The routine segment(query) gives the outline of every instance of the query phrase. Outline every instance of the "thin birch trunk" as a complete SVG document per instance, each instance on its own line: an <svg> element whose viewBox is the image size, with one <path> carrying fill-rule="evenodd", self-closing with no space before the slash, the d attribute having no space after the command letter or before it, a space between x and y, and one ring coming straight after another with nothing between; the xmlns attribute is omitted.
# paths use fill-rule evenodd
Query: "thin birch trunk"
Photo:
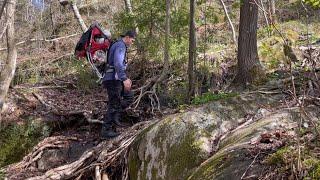
<svg viewBox="0 0 320 180"><path fill-rule="evenodd" d="M14 18L15 6L16 4L15 0L8 0L6 10L6 16L8 24L6 32L8 34L6 35L7 41L7 59L1 62L0 60L0 114L0 123L1 121L1 115L5 101L11 81L12 80L15 73L16 65L17 52L15 44L14 33L15 33L14 24Z"/></svg>
<svg viewBox="0 0 320 180"><path fill-rule="evenodd" d="M273 24L277 22L276 16L275 15L276 11L275 0L268 0L269 11L269 15L271 23Z"/></svg>
<svg viewBox="0 0 320 180"><path fill-rule="evenodd" d="M71 4L71 5L75 16L79 23L83 32L85 32L87 29L87 27L84 22L80 14L75 2L73 0Z"/></svg>
<svg viewBox="0 0 320 180"><path fill-rule="evenodd" d="M264 7L263 0L260 0L260 2L263 13L266 23L267 27L269 27L269 23L268 19L267 14Z"/></svg>
<svg viewBox="0 0 320 180"><path fill-rule="evenodd" d="M7 0L4 0L0 10L0 20L1 18L5 8L5 6L7 2Z"/></svg>
<svg viewBox="0 0 320 180"><path fill-rule="evenodd" d="M131 2L130 0L124 0L126 9L129 14L133 14L133 12Z"/></svg>
<svg viewBox="0 0 320 180"><path fill-rule="evenodd" d="M226 7L223 1L224 0L220 0L221 3L223 7L225 14L227 18L232 31L233 39L234 44L237 45L237 40L235 30L232 22L230 18Z"/></svg>

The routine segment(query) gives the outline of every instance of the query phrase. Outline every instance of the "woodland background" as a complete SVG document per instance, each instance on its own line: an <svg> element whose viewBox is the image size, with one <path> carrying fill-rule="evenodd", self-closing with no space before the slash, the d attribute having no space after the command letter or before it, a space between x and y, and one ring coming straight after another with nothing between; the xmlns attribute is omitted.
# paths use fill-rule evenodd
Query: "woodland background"
<svg viewBox="0 0 320 180"><path fill-rule="evenodd" d="M85 60L75 58L74 53L75 46L84 29L74 13L78 10L84 23L87 27L94 22L100 23L102 27L110 30L114 39L130 28L139 31L135 45L129 49L129 67L128 71L136 93L136 100L132 107L131 121L135 123L168 114L185 111L190 107L216 100L235 96L244 91L256 91L261 86L269 82L283 82L282 93L287 94L287 106L304 106L304 103L319 106L320 85L318 77L320 53L319 49L320 41L320 1L316 0L243 0L222 0L218 1L208 0L174 0L170 1L142 0L109 1L91 0L80 1L12 0L3 0L1 4L0 38L1 100L0 144L0 166L4 166L18 161L30 151L32 147L45 137L63 134L76 133L77 127L90 128L85 122L100 121L106 109L107 98L105 90L96 82L97 78ZM94 140L100 136L96 133L82 135ZM241 36L241 27L252 32L247 36ZM14 73L5 73L7 68L15 69ZM245 5L256 10L250 11L244 9ZM51 125L42 127L40 120ZM9 22L14 16L14 23ZM16 59L14 52L18 52Z"/></svg>

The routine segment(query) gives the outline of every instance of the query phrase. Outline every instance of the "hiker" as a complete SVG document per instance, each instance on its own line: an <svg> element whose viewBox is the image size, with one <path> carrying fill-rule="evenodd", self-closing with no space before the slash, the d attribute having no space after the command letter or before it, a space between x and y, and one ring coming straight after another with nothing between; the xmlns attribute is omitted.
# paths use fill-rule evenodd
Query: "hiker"
<svg viewBox="0 0 320 180"><path fill-rule="evenodd" d="M104 117L104 123L101 130L101 134L102 138L110 138L118 136L121 133L115 132L114 126L125 127L121 122L121 115L124 110L133 102L133 93L131 90L132 81L127 77L125 70L127 65L126 56L127 48L132 45L136 37L136 33L133 31L127 31L120 39L111 45L108 52L108 67L106 71L105 75L103 79L103 85L107 90L108 98L109 100L107 113Z"/></svg>

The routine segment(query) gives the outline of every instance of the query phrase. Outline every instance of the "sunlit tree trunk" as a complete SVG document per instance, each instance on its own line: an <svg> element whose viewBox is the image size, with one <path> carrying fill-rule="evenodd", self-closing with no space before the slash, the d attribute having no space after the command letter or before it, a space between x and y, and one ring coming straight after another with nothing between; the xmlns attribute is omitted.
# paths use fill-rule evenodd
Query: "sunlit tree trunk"
<svg viewBox="0 0 320 180"><path fill-rule="evenodd" d="M7 2L7 0L4 0L2 3L0 11L0 20L1 18L3 13Z"/></svg>
<svg viewBox="0 0 320 180"><path fill-rule="evenodd" d="M240 19L239 30L238 49L238 53L237 57L238 61L237 68L238 66L238 72L234 81L234 83L241 85L245 85L250 84L257 81L258 79L262 78L263 72L259 59L257 49L257 31L258 11L258 7L255 3L255 0L243 0L240 9Z"/></svg>
<svg viewBox="0 0 320 180"><path fill-rule="evenodd" d="M130 0L124 0L126 9L129 14L132 14L133 12L131 2Z"/></svg>
<svg viewBox="0 0 320 180"><path fill-rule="evenodd" d="M231 28L232 33L233 37L233 40L234 44L237 44L237 40L235 30L232 22L230 18L226 7L223 1L224 0L220 0L220 1L222 5L226 16L228 21Z"/></svg>
<svg viewBox="0 0 320 180"><path fill-rule="evenodd" d="M59 0L59 3L62 5L66 5L70 4L70 5L72 8L74 14L83 32L85 32L87 29L87 27L80 14L75 1L73 0L74 1L69 0L71 1L67 0Z"/></svg>
<svg viewBox="0 0 320 180"><path fill-rule="evenodd" d="M196 45L195 26L195 0L190 0L190 11L189 30L189 52L188 71L188 102L191 102L191 100L194 96L195 91L194 78L194 64L196 60Z"/></svg>
<svg viewBox="0 0 320 180"><path fill-rule="evenodd" d="M271 23L275 23L277 22L276 15L276 9L275 0L268 0L269 12L270 19Z"/></svg>
<svg viewBox="0 0 320 180"><path fill-rule="evenodd" d="M15 30L14 27L14 20L15 4L16 4L15 0L9 0L6 4L6 15L7 23L8 23L6 31L7 45L7 56L6 60L1 60L0 63L0 122L1 120L1 112L2 112L6 97L10 84L15 72L16 66L17 51L16 49L14 35Z"/></svg>

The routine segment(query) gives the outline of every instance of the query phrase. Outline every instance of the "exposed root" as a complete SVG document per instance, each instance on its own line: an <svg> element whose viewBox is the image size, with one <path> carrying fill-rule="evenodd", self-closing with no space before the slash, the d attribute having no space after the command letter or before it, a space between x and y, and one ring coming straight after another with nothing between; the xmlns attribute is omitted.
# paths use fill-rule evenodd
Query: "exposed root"
<svg viewBox="0 0 320 180"><path fill-rule="evenodd" d="M122 167L121 174L123 178L128 177L127 161L126 157L130 146L136 137L141 131L156 122L146 121L144 122L140 122L123 132L120 136L114 139L103 141L96 146L88 150L77 160L71 163L56 167L47 171L43 174L29 178L30 180L55 179L82 179L90 177L100 179L107 176L110 178L120 175L113 173L119 170L119 167ZM47 138L36 146L33 151L20 162L6 169L10 179L17 179L12 173L24 171L27 172L28 170L37 168L35 162L40 159L45 149L52 148L61 148L68 140L77 140L73 138L60 137L51 137Z"/></svg>

